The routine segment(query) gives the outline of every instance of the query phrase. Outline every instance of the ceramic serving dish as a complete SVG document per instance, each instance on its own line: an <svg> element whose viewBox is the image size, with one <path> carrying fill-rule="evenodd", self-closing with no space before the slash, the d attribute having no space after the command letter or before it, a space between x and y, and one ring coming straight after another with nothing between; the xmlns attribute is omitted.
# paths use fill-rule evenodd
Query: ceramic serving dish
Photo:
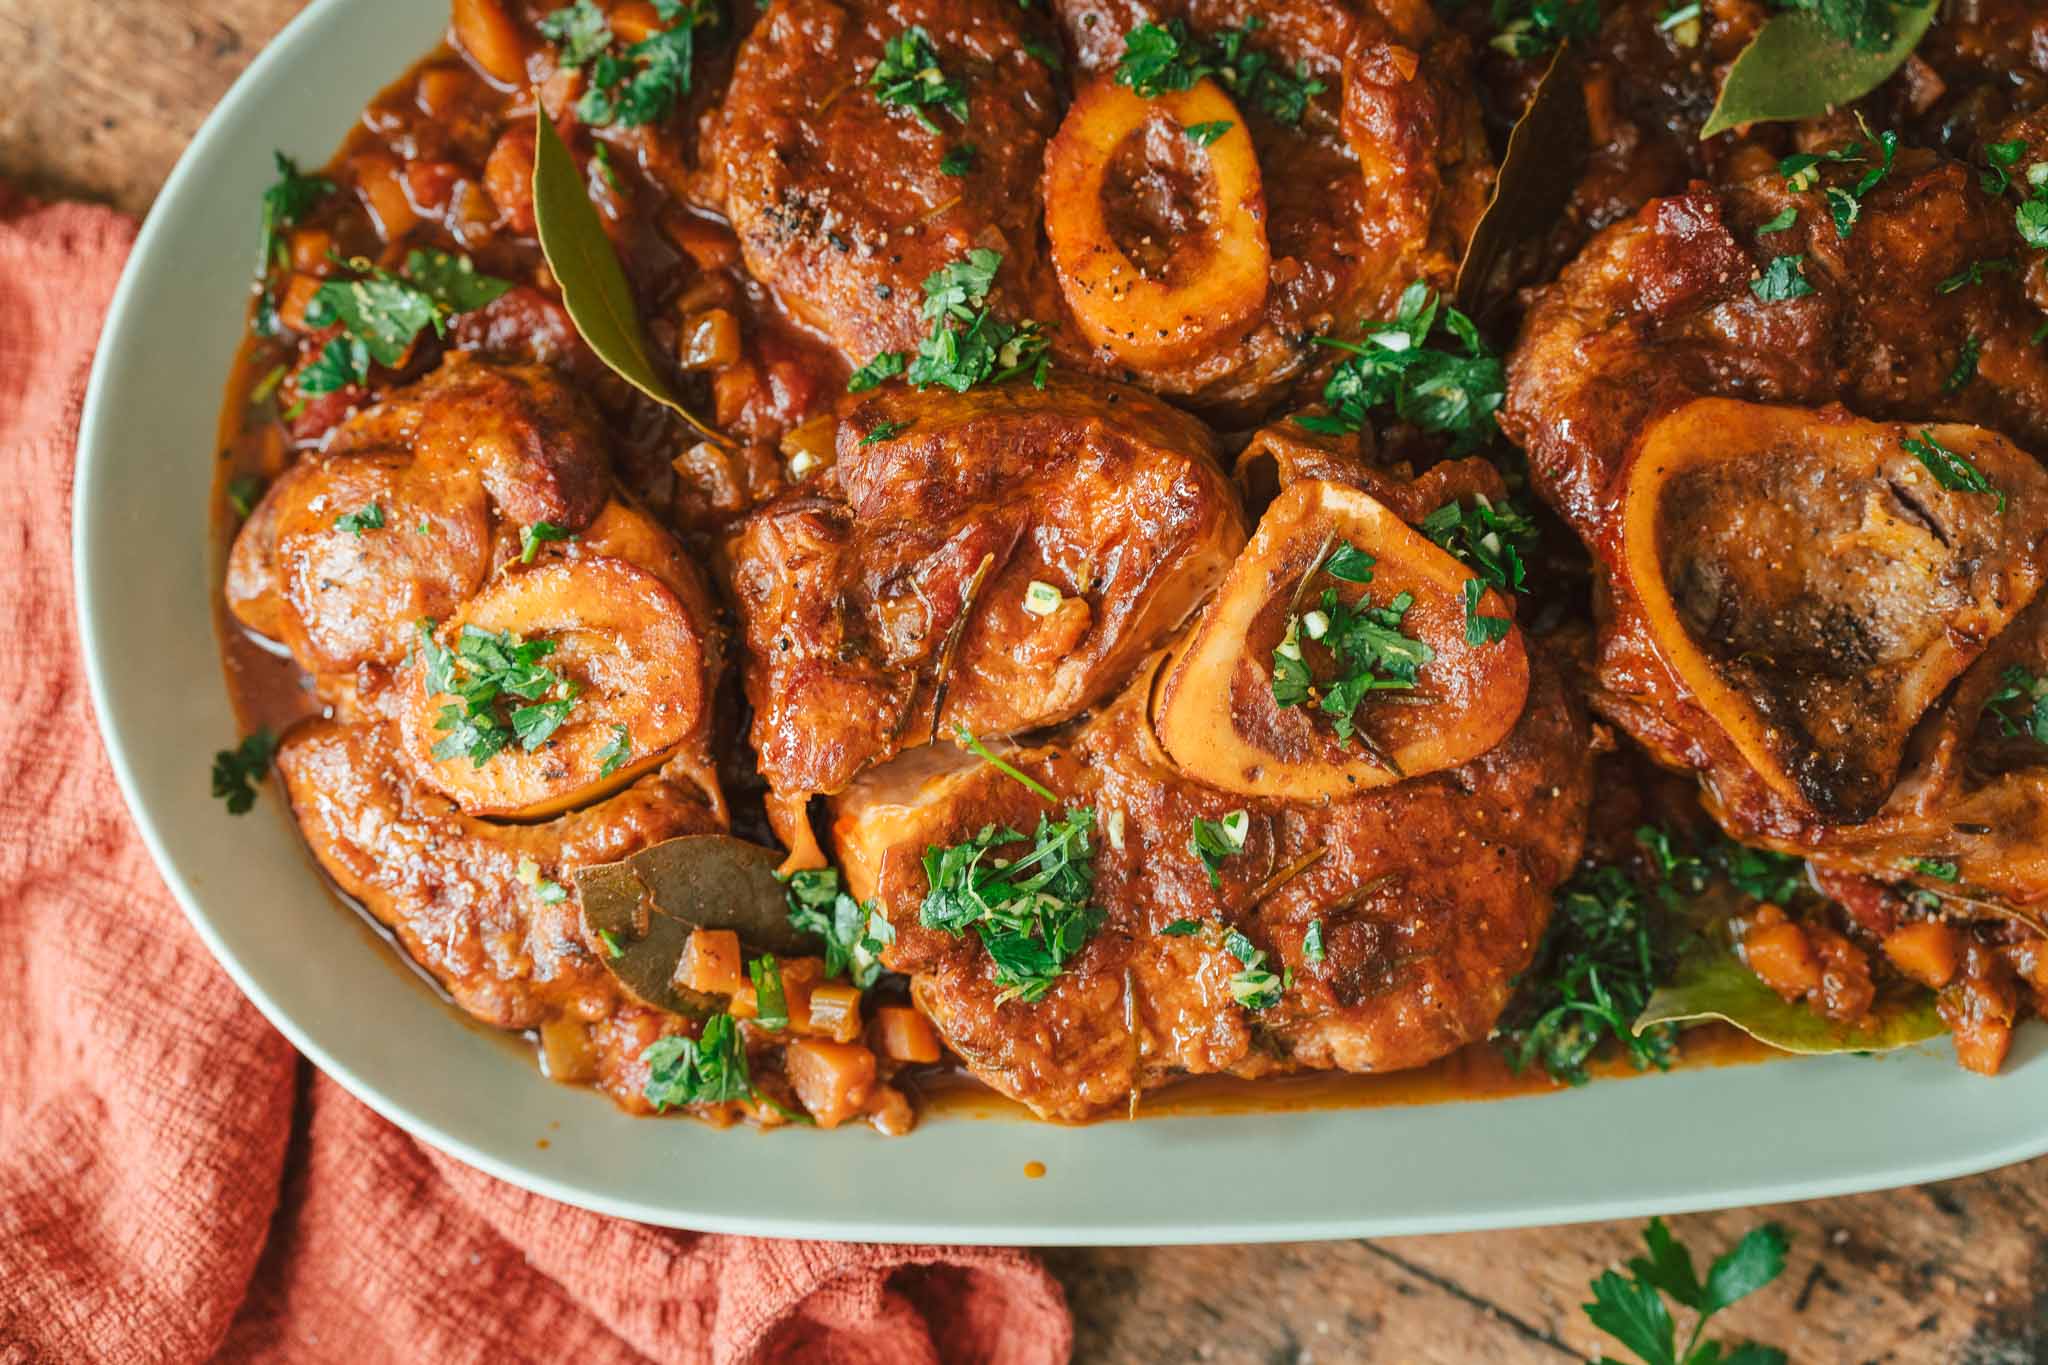
<svg viewBox="0 0 2048 1365"><path fill-rule="evenodd" d="M1014 1118L935 1117L901 1140L860 1131L756 1133L626 1117L601 1095L544 1080L524 1047L466 1022L326 891L272 794L252 816L230 820L206 793L211 754L236 738L217 658L210 601L218 577L206 527L218 405L239 334L272 148L320 164L370 96L440 39L446 7L417 0L316 0L253 64L197 135L148 219L112 308L84 412L75 501L76 587L91 688L113 764L142 834L196 930L245 993L316 1064L377 1111L429 1143L499 1177L560 1200L653 1223L759 1234L998 1243L1162 1243L1360 1236L1552 1223L1831 1195L1967 1173L2048 1152L2048 1028L2026 1029L2003 1076L1989 1081L1958 1070L1945 1043L1879 1059L1852 1056L1704 1069L1500 1102L1211 1114L1061 1128Z"/></svg>

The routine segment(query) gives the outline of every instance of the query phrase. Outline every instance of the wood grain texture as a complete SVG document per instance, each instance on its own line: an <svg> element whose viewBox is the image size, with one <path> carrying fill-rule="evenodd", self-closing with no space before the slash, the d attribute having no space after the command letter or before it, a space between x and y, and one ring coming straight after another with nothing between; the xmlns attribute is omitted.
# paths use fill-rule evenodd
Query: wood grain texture
<svg viewBox="0 0 2048 1365"><path fill-rule="evenodd" d="M1579 1312L1591 1278L1638 1250L1638 1223L1429 1238L1286 1246L1056 1251L1048 1256L1077 1313L1080 1360L1149 1363L1421 1362L1454 1365L1585 1360L1607 1346ZM1720 1334L1778 1344L1802 1365L1871 1362L2019 1365L2048 1361L2048 1160L1942 1185L1801 1205L1674 1219L1675 1227L1703 1256L1724 1249L1759 1220L1777 1218L1793 1235L1792 1263L1782 1280L1729 1313ZM0 68L13 74L12 98L0 106L0 176L36 194L81 196L142 213L203 116L252 56L300 6L293 0L0 0ZM1769 1134L1731 1118L1731 1140L1769 1142ZM394 73L413 54L393 53Z"/></svg>

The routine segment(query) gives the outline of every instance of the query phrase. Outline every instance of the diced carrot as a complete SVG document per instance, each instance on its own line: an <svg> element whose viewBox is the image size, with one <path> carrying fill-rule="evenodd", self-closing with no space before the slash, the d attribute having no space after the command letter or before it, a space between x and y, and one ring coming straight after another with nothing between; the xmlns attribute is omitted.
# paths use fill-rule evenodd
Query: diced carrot
<svg viewBox="0 0 2048 1365"><path fill-rule="evenodd" d="M713 308L682 318L677 337L677 357L679 366L685 370L720 369L738 359L740 352L740 329L736 318L727 309Z"/></svg>
<svg viewBox="0 0 2048 1365"><path fill-rule="evenodd" d="M525 42L518 28L499 0L452 0L452 30L457 44L483 72L501 85L516 86L525 82Z"/></svg>
<svg viewBox="0 0 2048 1365"><path fill-rule="evenodd" d="M2013 1028L2011 1023L1992 1017L1960 1018L1951 1022L1952 1034L1958 1063L1964 1068L1982 1075L1991 1076L1998 1073L2011 1046Z"/></svg>
<svg viewBox="0 0 2048 1365"><path fill-rule="evenodd" d="M823 979L823 961L816 957L783 959L780 966L786 1009L792 1033L803 1034L811 1032L811 995Z"/></svg>
<svg viewBox="0 0 2048 1365"><path fill-rule="evenodd" d="M1964 1068L1989 1076L1997 1073L2009 1049L2018 1011L2017 983L2011 968L1995 951L1980 942L1967 941L1958 978L1939 995L1938 1010L1953 1034L1958 1061Z"/></svg>
<svg viewBox="0 0 2048 1365"><path fill-rule="evenodd" d="M661 229L679 250L689 256L698 269L708 275L725 270L739 261L739 244L731 230L722 224L679 209L666 214L661 220Z"/></svg>
<svg viewBox="0 0 2048 1365"><path fill-rule="evenodd" d="M917 1009L901 1006L883 1006L876 1009L873 1028L877 1047L883 1056L894 1061L908 1063L930 1063L938 1061L941 1055L940 1045L935 1032L928 1020Z"/></svg>
<svg viewBox="0 0 2048 1365"><path fill-rule="evenodd" d="M812 1039L797 1039L784 1052L785 1073L805 1109L821 1128L832 1128L859 1114L865 1105L876 1080L876 1060L874 1054L860 1045Z"/></svg>
<svg viewBox="0 0 2048 1365"><path fill-rule="evenodd" d="M612 9L609 20L613 34L623 43L629 46L641 42L664 28L653 4L645 0L625 0Z"/></svg>
<svg viewBox="0 0 2048 1365"><path fill-rule="evenodd" d="M697 929L691 933L679 968L679 975L690 989L710 993L732 995L746 982L738 936L734 931Z"/></svg>
<svg viewBox="0 0 2048 1365"><path fill-rule="evenodd" d="M332 234L325 229L303 228L292 232L289 243L291 263L295 271L306 273L317 273L320 268L328 263L327 258L333 244Z"/></svg>
<svg viewBox="0 0 2048 1365"><path fill-rule="evenodd" d="M295 273L291 278L278 302L278 317L284 325L294 331L307 332L314 330L307 320L306 311L324 281L314 275Z"/></svg>
<svg viewBox="0 0 2048 1365"><path fill-rule="evenodd" d="M1954 926L1939 921L1927 920L1903 924L1883 940L1883 948L1888 958L1901 973L1937 991L1948 985L1958 970L1962 954L1961 936Z"/></svg>
<svg viewBox="0 0 2048 1365"><path fill-rule="evenodd" d="M368 152L356 157L353 162L358 191L374 217L381 237L388 244L404 238L419 221L419 215L409 199L399 164L393 157L380 152Z"/></svg>
<svg viewBox="0 0 2048 1365"><path fill-rule="evenodd" d="M416 103L421 112L435 118L443 118L450 115L464 95L473 78L457 68L445 65L426 68L419 77L416 89Z"/></svg>
<svg viewBox="0 0 2048 1365"><path fill-rule="evenodd" d="M1767 923L1760 919L1741 939L1742 955L1752 971L1774 991L1787 1000L1796 999L1818 989L1822 983L1821 970L1805 934L1799 925L1782 919Z"/></svg>
<svg viewBox="0 0 2048 1365"><path fill-rule="evenodd" d="M528 124L519 124L509 129L499 138L486 160L482 179L492 201L505 216L506 221L516 233L530 237L536 231L531 186L535 156L535 134Z"/></svg>
<svg viewBox="0 0 2048 1365"><path fill-rule="evenodd" d="M758 999L756 989L750 982L741 985L732 993L727 1012L736 1018L751 1020L758 1017Z"/></svg>
<svg viewBox="0 0 2048 1365"><path fill-rule="evenodd" d="M810 1032L842 1042L854 1042L861 1034L860 991L848 983L824 983L811 992L808 1026Z"/></svg>

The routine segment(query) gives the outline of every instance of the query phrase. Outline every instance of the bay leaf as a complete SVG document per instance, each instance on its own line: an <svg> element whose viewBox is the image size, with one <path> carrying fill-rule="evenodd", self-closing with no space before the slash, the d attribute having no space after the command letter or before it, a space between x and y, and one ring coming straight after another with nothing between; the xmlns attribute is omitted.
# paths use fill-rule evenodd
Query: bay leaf
<svg viewBox="0 0 2048 1365"><path fill-rule="evenodd" d="M536 145L532 187L537 233L545 258L562 291L563 302L579 334L605 364L649 398L673 411L698 432L719 445L729 445L725 437L711 430L675 398L653 362L628 281L574 159L543 107L537 111Z"/></svg>
<svg viewBox="0 0 2048 1365"><path fill-rule="evenodd" d="M694 835L666 840L616 862L575 869L572 875L587 937L599 947L600 959L629 995L648 1006L691 1017L704 1017L724 1007L721 999L677 986L675 974L693 929L732 929L747 949L793 955L819 949L817 941L790 925L783 883L773 875L783 858L777 851L724 835Z"/></svg>
<svg viewBox="0 0 2048 1365"><path fill-rule="evenodd" d="M1895 985L1882 989L1864 1025L1853 1027L1826 1018L1799 1002L1787 1002L1775 993L1726 947L1701 942L1681 960L1671 982L1656 989L1632 1029L1637 1035L1658 1024L1719 1020L1733 1025L1769 1046L1802 1055L1895 1050L1941 1036L1946 1030L1935 1009L1935 993L1917 985Z"/></svg>
<svg viewBox="0 0 2048 1365"><path fill-rule="evenodd" d="M1902 66L1931 26L1939 7L1937 0L1926 0L1922 5L1891 4L1895 38L1886 48L1864 51L1837 37L1805 10L1780 14L1767 22L1732 64L1715 107L1700 136L1705 139L1742 124L1817 118L1870 92Z"/></svg>
<svg viewBox="0 0 2048 1365"><path fill-rule="evenodd" d="M1472 233L1458 272L1454 293L1460 308L1477 317L1488 298L1503 293L1494 276L1518 247L1545 234L1567 208L1591 150L1591 133L1577 58L1568 42L1561 44L1509 136L1490 199Z"/></svg>

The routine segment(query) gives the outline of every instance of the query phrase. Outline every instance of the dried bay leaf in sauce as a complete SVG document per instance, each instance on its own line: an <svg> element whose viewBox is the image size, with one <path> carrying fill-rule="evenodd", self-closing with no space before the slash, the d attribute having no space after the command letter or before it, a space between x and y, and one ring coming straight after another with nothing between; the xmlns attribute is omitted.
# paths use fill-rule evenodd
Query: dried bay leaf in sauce
<svg viewBox="0 0 2048 1365"><path fill-rule="evenodd" d="M1787 1052L1808 1055L1895 1050L1941 1036L1947 1031L1937 1012L1935 993L1917 985L1882 988L1864 1024L1855 1027L1825 1017L1801 1002L1782 999L1724 945L1702 943L1682 958L1671 981L1655 990L1633 1028L1638 1035L1659 1024L1720 1020L1733 1025L1764 1044Z"/></svg>
<svg viewBox="0 0 2048 1365"><path fill-rule="evenodd" d="M695 417L675 398L657 369L649 351L629 285L614 248L589 197L580 168L545 111L537 110L536 146L532 186L537 233L544 256L561 289L564 305L581 337L604 363L647 397L670 409L699 433L722 446L730 443Z"/></svg>
<svg viewBox="0 0 2048 1365"><path fill-rule="evenodd" d="M724 835L696 835L669 839L618 862L575 869L573 875L587 938L597 949L600 959L631 996L654 1008L698 1018L723 1009L723 1000L677 987L676 970L693 929L732 929L749 949L791 955L817 950L816 942L790 925L783 883L774 874L782 855L767 848Z"/></svg>
<svg viewBox="0 0 2048 1365"><path fill-rule="evenodd" d="M1484 303L1503 292L1495 285L1495 277L1521 244L1541 238L1566 210L1591 150L1591 130L1577 59L1568 41L1560 45L1509 137L1492 195L1473 232L1460 265L1454 290L1459 307L1476 316L1484 312Z"/></svg>
<svg viewBox="0 0 2048 1365"><path fill-rule="evenodd" d="M1919 5L1893 4L1894 38L1885 48L1872 50L1857 48L1829 30L1807 11L1784 12L1768 21L1732 64L1714 110L1701 132L1703 139L1748 123L1798 120L1819 117L1869 93L1903 65L1932 24L1940 5L1934 0Z"/></svg>

